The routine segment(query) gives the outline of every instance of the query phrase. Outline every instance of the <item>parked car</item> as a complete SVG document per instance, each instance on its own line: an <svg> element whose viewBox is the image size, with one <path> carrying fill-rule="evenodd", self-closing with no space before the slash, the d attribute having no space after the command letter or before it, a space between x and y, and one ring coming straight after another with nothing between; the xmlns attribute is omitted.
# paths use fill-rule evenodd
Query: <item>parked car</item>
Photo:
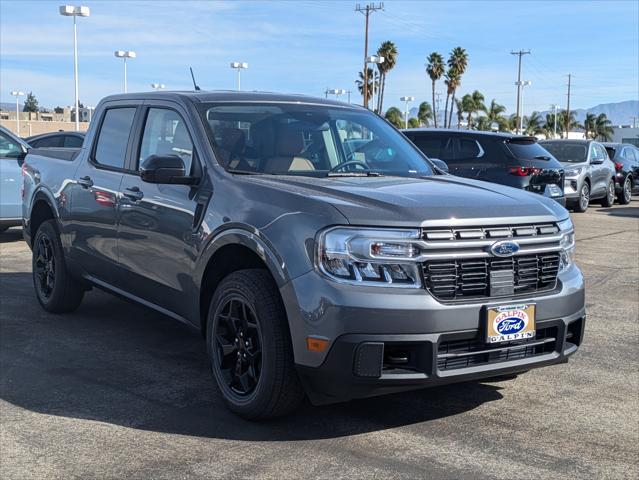
<svg viewBox="0 0 639 480"><path fill-rule="evenodd" d="M451 174L467 178L497 183L541 194L553 198L564 206L563 181L563 167L550 153L540 146L535 137L521 136L510 134L461 130L416 128L402 131L428 158L438 158L446 163Z"/></svg>
<svg viewBox="0 0 639 480"><path fill-rule="evenodd" d="M27 152L28 145L18 137L4 127L0 126L0 234L11 227L21 225L22 221L22 205L21 188L22 184L21 171L21 166Z"/></svg>
<svg viewBox="0 0 639 480"><path fill-rule="evenodd" d="M609 157L613 162L615 167L616 173L614 177L615 183L615 190L619 204L629 204L633 193L639 193L639 148L631 144L615 143L603 143Z"/></svg>
<svg viewBox="0 0 639 480"><path fill-rule="evenodd" d="M26 138L25 141L33 148L48 148L53 147L76 148L81 148L85 137L85 132L78 132L58 131L60 132L55 132L37 135Z"/></svg>
<svg viewBox="0 0 639 480"><path fill-rule="evenodd" d="M566 361L581 345L585 321L584 280L574 261L574 230L568 212L552 199L517 189L456 177L435 170L429 160L386 121L362 107L296 95L204 91L183 93L157 92L111 96L100 102L81 151L42 148L27 155L24 178L24 237L32 249L35 295L46 312L67 312L78 308L85 290L95 286L141 303L200 330L205 338L214 378L229 409L250 419L287 414L307 395L317 404L517 373ZM350 139L367 140L347 149Z"/></svg>
<svg viewBox="0 0 639 480"><path fill-rule="evenodd" d="M541 145L554 155L565 167L565 181L564 190L566 198L566 206L573 209L577 212L585 212L592 200L598 200L602 206L609 207L613 205L615 197L615 168L603 145L597 142L589 140L550 140L540 141Z"/></svg>

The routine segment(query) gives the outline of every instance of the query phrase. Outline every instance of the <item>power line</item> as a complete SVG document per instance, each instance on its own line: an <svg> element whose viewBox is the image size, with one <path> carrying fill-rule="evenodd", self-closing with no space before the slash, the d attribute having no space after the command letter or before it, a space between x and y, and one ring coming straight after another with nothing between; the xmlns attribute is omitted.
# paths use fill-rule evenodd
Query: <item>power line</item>
<svg viewBox="0 0 639 480"><path fill-rule="evenodd" d="M359 12L365 15L365 38L364 59L363 80L363 103L364 107L368 108L368 76L367 74L368 64L367 60L368 56L368 42L369 20L370 14L379 10L383 10L384 6L382 2L378 4L371 3L363 7L359 4L356 5L355 11Z"/></svg>
<svg viewBox="0 0 639 480"><path fill-rule="evenodd" d="M518 55L518 70L517 87L516 110L516 118L520 119L520 106L521 88L522 84L521 79L521 74L522 56L524 55L531 54L530 50L525 51L521 50L516 52L511 50L510 55Z"/></svg>

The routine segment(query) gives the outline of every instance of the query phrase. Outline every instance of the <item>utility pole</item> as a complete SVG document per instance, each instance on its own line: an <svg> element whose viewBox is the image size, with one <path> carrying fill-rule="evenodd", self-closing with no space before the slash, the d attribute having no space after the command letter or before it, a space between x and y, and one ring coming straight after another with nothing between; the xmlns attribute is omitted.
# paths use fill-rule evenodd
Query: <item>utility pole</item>
<svg viewBox="0 0 639 480"><path fill-rule="evenodd" d="M632 120L632 128L636 128L636 121L637 117L636 116L632 116L630 117Z"/></svg>
<svg viewBox="0 0 639 480"><path fill-rule="evenodd" d="M517 89L516 112L517 119L521 118L520 117L520 101L522 84L521 81L521 74L522 56L527 54L531 54L530 50L525 51L522 50L518 51L511 51L510 54L518 56L518 66ZM521 126L521 121L517 123ZM517 129L517 133L520 133L519 129Z"/></svg>
<svg viewBox="0 0 639 480"><path fill-rule="evenodd" d="M363 81L364 82L363 89L363 103L364 107L368 108L368 79L367 72L368 64L367 60L368 56L368 42L369 20L370 14L379 10L383 10L384 6L382 2L378 4L371 3L363 7L359 4L356 5L355 11L362 13L365 17L365 39L364 58Z"/></svg>
<svg viewBox="0 0 639 480"><path fill-rule="evenodd" d="M567 88L568 86L567 97L567 106L566 111L565 126L566 138L569 138L570 118L570 106L571 88L571 84L572 74L568 74L568 81Z"/></svg>

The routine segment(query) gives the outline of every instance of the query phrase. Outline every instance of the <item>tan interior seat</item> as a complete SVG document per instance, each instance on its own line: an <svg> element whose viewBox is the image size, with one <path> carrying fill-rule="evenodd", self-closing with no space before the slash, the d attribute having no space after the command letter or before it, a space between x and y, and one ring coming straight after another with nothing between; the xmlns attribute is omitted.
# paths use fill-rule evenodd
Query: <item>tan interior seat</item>
<svg viewBox="0 0 639 480"><path fill-rule="evenodd" d="M300 131L286 129L279 132L276 144L276 156L267 159L264 165L264 172L269 173L279 173L291 171L311 171L315 169L312 163L306 158L299 156L304 148L303 138Z"/></svg>

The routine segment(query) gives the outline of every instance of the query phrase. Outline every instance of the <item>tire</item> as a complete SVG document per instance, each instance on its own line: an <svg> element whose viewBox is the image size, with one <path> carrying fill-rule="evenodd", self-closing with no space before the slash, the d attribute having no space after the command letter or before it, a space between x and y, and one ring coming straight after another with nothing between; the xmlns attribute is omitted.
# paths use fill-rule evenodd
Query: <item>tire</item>
<svg viewBox="0 0 639 480"><path fill-rule="evenodd" d="M577 202L575 203L574 212L584 213L588 208L589 203L590 199L590 186L588 182L584 182L581 188Z"/></svg>
<svg viewBox="0 0 639 480"><path fill-rule="evenodd" d="M52 313L61 313L72 312L78 308L84 295L84 287L70 275L67 269L59 236L53 220L47 220L41 224L34 237L32 259L32 277L36 296L43 309Z"/></svg>
<svg viewBox="0 0 639 480"><path fill-rule="evenodd" d="M298 407L305 396L295 368L292 347L286 314L280 295L272 278L266 270L248 269L233 272L221 281L211 301L207 317L207 348L215 380L227 407L236 414L251 420L264 419L285 415Z"/></svg>
<svg viewBox="0 0 639 480"><path fill-rule="evenodd" d="M606 195L601 201L601 205L608 208L613 206L614 204L616 194L615 193L615 187L614 180L611 179L607 187Z"/></svg>
<svg viewBox="0 0 639 480"><path fill-rule="evenodd" d="M10 227L6 226L0 226L0 234L5 232Z"/></svg>
<svg viewBox="0 0 639 480"><path fill-rule="evenodd" d="M622 191L620 193L618 197L618 201L620 205L625 205L629 204L632 198L632 178L629 176L627 176L622 187Z"/></svg>

